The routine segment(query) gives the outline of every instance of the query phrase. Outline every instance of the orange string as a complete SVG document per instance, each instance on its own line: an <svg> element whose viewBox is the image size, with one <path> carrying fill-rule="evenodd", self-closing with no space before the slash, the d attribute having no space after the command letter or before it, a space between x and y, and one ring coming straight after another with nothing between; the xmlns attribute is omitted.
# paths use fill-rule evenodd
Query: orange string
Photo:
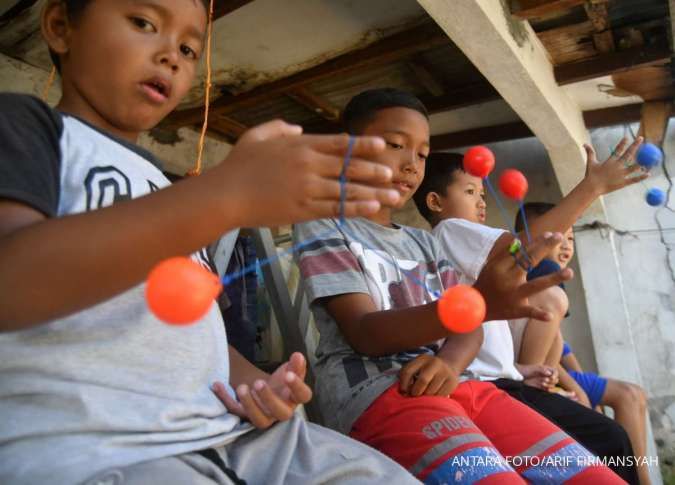
<svg viewBox="0 0 675 485"><path fill-rule="evenodd" d="M43 89L41 100L46 101L49 91L55 79L57 71L55 66L52 66L52 68L50 74L46 83Z"/></svg>
<svg viewBox="0 0 675 485"><path fill-rule="evenodd" d="M207 68L205 92L205 106L204 119L198 144L198 151L196 163L194 169L188 172L188 176L195 176L201 174L203 153L206 134L208 126L208 120L210 100L211 80L212 73L211 64L211 47L214 4L214 0L210 0L208 20L207 41L206 51L207 61Z"/></svg>

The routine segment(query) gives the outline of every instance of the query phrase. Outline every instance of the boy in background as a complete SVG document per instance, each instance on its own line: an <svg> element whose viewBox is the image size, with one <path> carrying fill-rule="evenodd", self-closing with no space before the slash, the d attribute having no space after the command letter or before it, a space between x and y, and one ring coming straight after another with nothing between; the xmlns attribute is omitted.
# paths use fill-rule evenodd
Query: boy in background
<svg viewBox="0 0 675 485"><path fill-rule="evenodd" d="M489 227L484 224L487 208L481 179L463 171L462 155L447 153L432 153L427 161L427 173L415 199L419 211L431 224L452 266L456 269L460 283L472 284L480 278L492 259L506 253L513 236L502 230ZM558 381L556 367L547 366L542 362L519 365L514 357L513 343L508 323L505 318L483 323L484 339L476 359L467 366L467 374L482 381L493 381L495 385L538 412L559 426L592 452L601 457L623 457L632 455L630 443L624 430L610 420L567 399L547 391ZM533 223L530 228L533 238L545 231L563 229L570 219L568 213L578 214L601 193L611 187L615 190L633 181L621 178L636 171L634 168L624 168L623 161L634 155L639 145L637 141L625 152L625 158L618 157L602 164L596 163L592 149L588 147L589 167L586 177L548 216ZM565 295L559 287L551 287L530 300L552 313L556 329L567 310ZM634 467L615 466L613 470L632 484L637 480ZM616 150L622 155L626 147L625 139ZM551 324L535 317L539 325ZM542 358L549 352L550 341Z"/></svg>
<svg viewBox="0 0 675 485"><path fill-rule="evenodd" d="M460 374L473 359L480 346L482 331L458 335L447 330L438 319L436 298L456 282L455 275L434 237L425 231L392 223L390 208L384 208L373 215L343 222L328 218L295 226L295 242L311 241L298 252L298 262L320 334L316 368L318 400L327 424L368 444L390 456L426 483L476 482L482 480L509 483L578 480L595 480L616 484L620 479L604 466L587 466L590 454L565 433L538 414L488 383L460 380ZM345 126L350 134L382 136L388 147L377 159L393 170L393 186L401 193L400 206L413 196L424 176L429 147L429 128L426 109L413 95L392 89L379 89L362 92L350 101L344 111ZM526 297L572 276L567 271L525 284L525 273L505 250L501 258L495 258L475 284L486 300L489 319L522 315L546 319L550 316L526 303ZM548 233L529 249L534 260L560 242L560 236ZM513 470L506 458L524 455L528 457ZM551 459L548 465L530 460L532 454ZM572 467L563 461L555 458L569 456Z"/></svg>
<svg viewBox="0 0 675 485"><path fill-rule="evenodd" d="M558 339L562 344L561 360L559 364L560 386L568 391L573 392L592 409L598 409L602 406L610 406L614 412L614 419L628 432L636 457L645 457L647 450L646 440L647 398L645 391L636 384L600 376L583 370L567 342L563 342L562 336L559 331ZM528 279L533 279L557 272L562 268L567 267L574 255L574 234L572 228L566 231L563 243L529 273ZM535 221L554 208L552 204L533 202L525 205L524 209L529 221ZM641 485L651 484L647 465L641 460L638 467L639 480ZM520 228L523 223L522 218L517 218L516 223Z"/></svg>

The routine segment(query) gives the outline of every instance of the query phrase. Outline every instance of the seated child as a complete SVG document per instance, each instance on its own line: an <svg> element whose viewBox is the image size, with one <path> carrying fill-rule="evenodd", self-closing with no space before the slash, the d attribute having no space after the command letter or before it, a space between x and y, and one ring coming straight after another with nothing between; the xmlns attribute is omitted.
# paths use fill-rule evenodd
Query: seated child
<svg viewBox="0 0 675 485"><path fill-rule="evenodd" d="M493 258L507 252L506 245L514 238L505 231L484 225L487 208L481 179L464 172L461 155L449 153L432 153L427 160L425 178L414 199L420 212L431 224L452 266L456 269L460 283L472 284L480 278L486 264ZM547 366L542 362L520 365L515 361L512 338L507 320L501 320L483 323L484 341L476 357L467 368L467 374L483 381L493 381L495 385L534 409L559 426L592 452L602 457L619 457L630 456L632 452L626 433L612 421L562 397L547 392L557 381L556 368ZM557 325L566 312L566 300L560 303L560 287L552 287L539 294L536 300L545 303L548 297L554 304L546 306ZM541 234L545 227L556 228L560 223L550 219L539 221L531 227L533 234ZM628 481L635 478L634 468L617 466L614 470ZM571 211L584 210L567 200L561 205ZM550 325L536 318L540 325ZM563 224L565 215L560 215Z"/></svg>
<svg viewBox="0 0 675 485"><path fill-rule="evenodd" d="M487 382L459 381L461 373L480 347L482 330L463 335L450 332L438 321L436 300L440 292L456 283L454 274L434 237L424 231L391 223L391 210L386 208L373 215L343 222L331 218L295 226L295 242L306 242L297 259L320 334L316 368L318 401L328 425L364 442L389 455L426 483L472 482L497 479L499 483L519 483L552 480L558 483L571 479L618 483L622 481L604 466L589 466L581 459L592 456L572 438L538 414ZM383 136L388 148L377 159L394 171L393 186L401 193L401 205L412 197L424 176L425 162L429 152L429 128L426 110L416 97L393 89L377 89L361 93L350 101L344 112L345 125L350 134ZM545 313L526 304L527 296L570 277L570 273L551 274L548 281L532 287L525 283L525 274L505 251L503 257L494 259L475 286L485 296L490 320L505 315L534 315L545 319ZM530 251L535 260L560 242L560 235L547 235L535 243ZM513 469L507 460L520 455L528 456ZM534 449L539 458L552 457L549 464L529 459ZM573 456L570 467L555 457Z"/></svg>
<svg viewBox="0 0 675 485"><path fill-rule="evenodd" d="M150 129L175 108L191 86L201 56L208 15L202 1L51 0L45 3L41 26L61 74L63 95L56 110L30 96L0 93L0 375L0 483L13 485L103 483L183 485L248 483L261 484L338 482L419 483L406 471L388 458L356 441L304 421L294 414L294 407L309 400L312 392L304 382L305 360L296 353L271 376L258 370L227 345L223 321L215 305L194 325L178 327L162 323L149 310L144 297L144 281L153 266L167 257L192 254L193 261L208 264L200 249L235 227L280 224L336 214L338 179L348 145L347 136L303 136L300 128L276 120L245 133L224 162L206 174L171 186L151 154L134 144L140 132ZM369 160L386 148L382 139L361 137L356 141L345 213L349 216L369 214L399 199L395 191L376 187L391 179L391 171Z"/></svg>
<svg viewBox="0 0 675 485"><path fill-rule="evenodd" d="M560 370L562 387L580 396L580 400L593 409L600 405L611 407L614 411L615 420L625 429L629 436L636 456L643 457L646 453L646 437L647 399L645 391L638 385L614 379L603 377L591 372L584 372L568 344L563 341L563 347ZM556 272L568 265L574 255L574 234L571 228L566 232L563 244L557 248L531 272L528 278L532 279ZM533 221L545 216L554 206L543 203L525 204L526 217ZM639 480L642 485L651 483L647 465L641 464L638 468Z"/></svg>

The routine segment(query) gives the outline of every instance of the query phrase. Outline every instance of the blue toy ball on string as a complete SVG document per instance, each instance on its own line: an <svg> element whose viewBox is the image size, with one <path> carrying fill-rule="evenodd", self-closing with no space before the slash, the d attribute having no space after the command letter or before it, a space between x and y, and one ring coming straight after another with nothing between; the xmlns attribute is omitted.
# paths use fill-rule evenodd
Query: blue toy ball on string
<svg viewBox="0 0 675 485"><path fill-rule="evenodd" d="M665 192L660 189L656 188L652 188L647 191L646 198L647 203L651 206L659 206L663 205L666 197Z"/></svg>
<svg viewBox="0 0 675 485"><path fill-rule="evenodd" d="M653 144L649 143L645 143L638 149L637 159L637 163L643 167L649 169L654 167L658 165L662 162L663 155L659 147Z"/></svg>

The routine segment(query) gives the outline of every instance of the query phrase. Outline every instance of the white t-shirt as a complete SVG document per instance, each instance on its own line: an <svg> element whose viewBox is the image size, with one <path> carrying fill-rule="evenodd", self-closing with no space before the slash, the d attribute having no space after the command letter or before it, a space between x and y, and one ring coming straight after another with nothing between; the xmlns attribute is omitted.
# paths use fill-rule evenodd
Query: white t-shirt
<svg viewBox="0 0 675 485"><path fill-rule="evenodd" d="M22 331L0 333L0 483L18 485L44 483L55 485L79 483L103 470L226 444L252 428L227 410L209 387L215 380L229 383L229 355L223 320L215 304L200 321L186 327L162 324L148 309L144 295L144 283L89 308ZM54 111L42 102L29 96L0 93L0 197L12 198L55 218L90 212L170 186L170 182L154 164L154 158L146 151L102 132L73 117ZM204 265L209 263L202 250L192 258ZM118 237L123 228L109 228L111 237ZM42 294L35 297L49 299L52 295Z"/></svg>
<svg viewBox="0 0 675 485"><path fill-rule="evenodd" d="M506 231L459 219L447 219L438 224L433 230L433 234L438 238L445 253L456 272L460 284L473 285L477 279L495 242ZM514 349L512 337L507 320L483 322L484 339L483 344L475 360L468 366L467 371L472 377L482 380L492 380L500 378L506 378L523 381L523 377L515 367Z"/></svg>

